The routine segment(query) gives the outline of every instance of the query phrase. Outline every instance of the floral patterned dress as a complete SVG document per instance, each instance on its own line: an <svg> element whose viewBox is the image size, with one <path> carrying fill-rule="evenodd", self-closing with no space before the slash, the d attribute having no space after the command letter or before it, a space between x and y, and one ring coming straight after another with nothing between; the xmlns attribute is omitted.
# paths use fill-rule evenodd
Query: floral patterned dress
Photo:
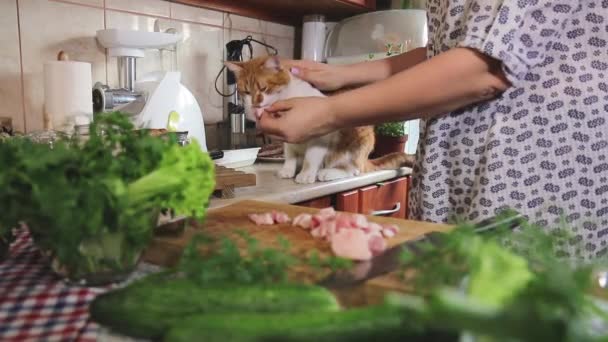
<svg viewBox="0 0 608 342"><path fill-rule="evenodd" d="M504 71L512 86L498 98L422 122L417 161L414 171L410 201L413 218L437 222L447 222L457 219L478 221L493 215L509 206L524 214L533 222L548 229L567 228L572 239L559 250L560 255L590 259L602 256L608 251L608 72L608 0L427 0L430 57L457 47L476 49L502 62Z"/></svg>

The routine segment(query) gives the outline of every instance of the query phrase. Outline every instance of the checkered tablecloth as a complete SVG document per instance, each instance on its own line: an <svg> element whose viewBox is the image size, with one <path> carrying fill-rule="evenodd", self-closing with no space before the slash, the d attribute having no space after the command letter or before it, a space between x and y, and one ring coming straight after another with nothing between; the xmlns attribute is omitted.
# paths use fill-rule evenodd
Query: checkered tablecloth
<svg viewBox="0 0 608 342"><path fill-rule="evenodd" d="M8 258L0 263L0 341L96 341L98 326L89 319L88 308L90 302L98 295L104 292L105 288L82 287L67 284L54 274L40 252L33 246L28 233L24 231L19 233L16 241L11 247L11 252Z"/></svg>

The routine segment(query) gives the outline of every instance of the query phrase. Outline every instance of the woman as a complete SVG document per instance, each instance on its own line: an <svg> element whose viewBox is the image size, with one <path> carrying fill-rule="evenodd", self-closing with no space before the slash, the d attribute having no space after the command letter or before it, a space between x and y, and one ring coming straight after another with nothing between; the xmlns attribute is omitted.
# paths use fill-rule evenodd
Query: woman
<svg viewBox="0 0 608 342"><path fill-rule="evenodd" d="M412 218L438 222L460 219L478 221L493 215L508 206L526 214L533 223L552 229L567 227L573 239L559 251L563 255L591 259L606 254L608 237L608 123L608 0L428 0L429 44L427 50L419 49L388 59L345 66L333 66L301 61L288 61L293 73L326 90L355 85L368 85L327 98L299 98L275 103L260 120L259 127L267 133L296 142L346 126L352 126L421 117L423 122L410 199Z"/></svg>

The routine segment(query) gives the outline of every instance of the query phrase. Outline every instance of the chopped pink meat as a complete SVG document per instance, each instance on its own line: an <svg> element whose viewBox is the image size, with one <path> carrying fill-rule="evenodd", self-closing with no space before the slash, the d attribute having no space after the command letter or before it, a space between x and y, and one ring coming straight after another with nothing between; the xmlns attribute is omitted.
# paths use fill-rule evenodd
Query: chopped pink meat
<svg viewBox="0 0 608 342"><path fill-rule="evenodd" d="M248 215L249 219L257 225L272 225L276 223L280 224L281 223L289 222L290 218L285 212L272 211L272 212L253 214Z"/></svg>
<svg viewBox="0 0 608 342"><path fill-rule="evenodd" d="M279 224L289 222L290 220L289 216L287 214L283 212L273 211L272 214L274 222Z"/></svg>
<svg viewBox="0 0 608 342"><path fill-rule="evenodd" d="M369 239L367 235L363 231L356 229L343 229L333 236L331 240L331 246L332 250L336 256L356 260L368 260L372 258L372 251L370 250Z"/></svg>
<svg viewBox="0 0 608 342"><path fill-rule="evenodd" d="M370 222L368 226L369 232L372 233L381 233L381 232L383 228L381 225L373 222Z"/></svg>
<svg viewBox="0 0 608 342"><path fill-rule="evenodd" d="M337 223L338 223L336 219L329 219L321 223L321 225L327 233L327 235L331 235L330 236L336 233L337 229Z"/></svg>
<svg viewBox="0 0 608 342"><path fill-rule="evenodd" d="M368 244L369 249L371 252L373 256L380 254L385 250L387 245L386 242L382 236L376 235L372 235L374 236L369 237Z"/></svg>
<svg viewBox="0 0 608 342"><path fill-rule="evenodd" d="M353 224L353 220L350 216L350 215L340 213L340 214L337 215L335 219L336 225L338 229L347 228L352 228L356 227Z"/></svg>
<svg viewBox="0 0 608 342"><path fill-rule="evenodd" d="M331 217L336 216L336 213L333 207L326 207L328 208L321 209L318 214L319 216L326 217Z"/></svg>
<svg viewBox="0 0 608 342"><path fill-rule="evenodd" d="M393 230L384 228L382 231L382 235L387 238L391 238L395 236L395 234Z"/></svg>
<svg viewBox="0 0 608 342"><path fill-rule="evenodd" d="M355 260L367 260L383 252L388 247L385 238L394 237L398 231L398 227L393 225L381 225L377 223L368 221L366 216L360 214L336 213L332 206L320 210L317 214L313 215L305 213L295 216L291 224L308 230L313 237L323 239L330 243L332 251L337 256ZM290 218L285 212L273 211L268 213L250 214L249 218L257 225L269 225L289 222Z"/></svg>
<svg viewBox="0 0 608 342"><path fill-rule="evenodd" d="M275 223L273 218L272 213L264 213L260 214L252 214L248 215L249 219L259 226L260 225L272 225Z"/></svg>
<svg viewBox="0 0 608 342"><path fill-rule="evenodd" d="M369 226L369 224L370 224L365 216L361 214L354 214L352 216L354 227L364 228Z"/></svg>
<svg viewBox="0 0 608 342"><path fill-rule="evenodd" d="M389 224L387 225L382 226L384 227L382 228L387 229L394 230L392 231L396 234L399 231L399 227L395 225Z"/></svg>
<svg viewBox="0 0 608 342"><path fill-rule="evenodd" d="M398 227L394 225L384 225L382 229L382 235L388 238L394 237L397 233L398 231Z"/></svg>
<svg viewBox="0 0 608 342"><path fill-rule="evenodd" d="M305 229L310 229L312 225L312 215L310 214L305 213L298 215L293 219L293 223L291 223L295 226L298 226Z"/></svg>
<svg viewBox="0 0 608 342"><path fill-rule="evenodd" d="M311 228L315 228L319 226L324 221L328 219L336 217L336 213L332 206L327 208L322 209L315 215L313 215L312 220Z"/></svg>
<svg viewBox="0 0 608 342"><path fill-rule="evenodd" d="M311 230L311 234L312 236L317 238L318 237L323 237L325 236L324 231L321 227L318 227Z"/></svg>

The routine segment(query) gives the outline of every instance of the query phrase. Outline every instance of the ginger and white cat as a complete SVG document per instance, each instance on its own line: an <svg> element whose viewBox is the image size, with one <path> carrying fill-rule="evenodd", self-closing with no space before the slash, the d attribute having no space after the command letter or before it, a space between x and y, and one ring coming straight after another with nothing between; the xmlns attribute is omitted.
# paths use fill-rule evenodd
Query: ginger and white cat
<svg viewBox="0 0 608 342"><path fill-rule="evenodd" d="M295 144L285 143L284 149L285 161L282 168L277 175L282 178L295 178L296 183L313 183L317 180L322 181L329 181L358 175L367 172L384 169L392 169L412 164L414 157L401 153L394 153L372 160L367 159L374 148L375 138L373 126L364 126L353 128L347 128L313 139L301 144ZM296 77L282 68L278 57L260 57L244 62L225 62L226 67L235 74L237 79L237 88L244 102L246 114L250 120L258 119L265 109L277 101L297 97L324 97L324 94L307 82Z"/></svg>

